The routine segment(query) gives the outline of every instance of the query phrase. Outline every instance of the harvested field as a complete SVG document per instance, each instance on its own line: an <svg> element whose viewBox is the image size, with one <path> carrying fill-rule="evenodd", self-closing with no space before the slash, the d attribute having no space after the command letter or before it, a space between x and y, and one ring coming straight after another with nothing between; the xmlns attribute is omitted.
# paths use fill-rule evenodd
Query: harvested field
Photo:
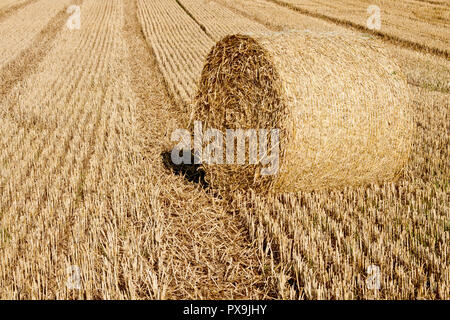
<svg viewBox="0 0 450 320"><path fill-rule="evenodd" d="M262 25L258 23L239 15L235 15L232 11L218 3L213 1L205 2L206 1L188 0L177 0L182 6L203 28L215 42L220 40L227 35L236 33L263 32L268 30Z"/></svg>
<svg viewBox="0 0 450 320"><path fill-rule="evenodd" d="M32 3L24 8L17 11L17 12L1 22L0 31L0 38L2 42L2 46L0 48L0 68L10 61L11 61L24 50L31 46L33 40L39 33L49 22L52 17L55 16L58 11L64 10L71 1L56 1L48 0L46 1L40 1ZM15 32L11 32L11 30L15 30Z"/></svg>
<svg viewBox="0 0 450 320"><path fill-rule="evenodd" d="M367 20L366 1L340 0L331 5L324 1L297 1L245 0L112 0L106 1L0 0L0 240L0 299L409 299L450 299L449 241L450 237L449 195L450 65L448 58L448 1L378 1L386 22L380 31L387 37L356 27ZM316 190L264 195L252 191L236 190L221 198L204 180L204 173L199 166L175 166L170 159L172 133L179 128L187 128L192 116L191 108L205 60L212 47L226 35L268 33L292 29L305 29L369 37L387 48L404 73L412 96L411 116L417 129L412 138L412 151L402 173L396 181ZM64 25L68 18L67 7L74 4L81 7L81 30L70 30ZM380 287L376 290L367 285L371 264L379 268ZM74 269L80 286L70 287Z"/></svg>
<svg viewBox="0 0 450 320"><path fill-rule="evenodd" d="M245 16L259 22L274 31L305 29L318 32L354 32L342 25L333 23L326 20L315 17L300 14L296 11L266 0L236 0L232 1L224 0L214 0L225 6L237 14ZM420 86L432 90L437 90L443 92L450 93L450 63L448 59L425 53L419 50L411 50L388 42L383 45L388 46L390 51L393 55L407 77L409 83L416 86Z"/></svg>
<svg viewBox="0 0 450 320"><path fill-rule="evenodd" d="M3 0L1 1L0 2L0 20L2 20L13 14L16 11L38 0Z"/></svg>
<svg viewBox="0 0 450 320"><path fill-rule="evenodd" d="M414 1L400 1L394 2L386 0L371 1L353 0L338 0L330 4L323 0L269 0L273 3L284 6L301 13L353 28L357 30L370 31L366 23L369 16L366 9L371 5L379 6L382 17L382 30L373 30L373 33L389 41L405 46L415 48L449 58L449 41L450 33L449 29L450 9L449 5Z"/></svg>
<svg viewBox="0 0 450 320"><path fill-rule="evenodd" d="M154 51L160 68L168 85L171 92L179 104L188 102L194 93L196 88L196 81L201 71L203 61L209 49L215 43L190 16L175 1L155 0L157 1L141 0L138 3L139 18L141 22L143 31Z"/></svg>

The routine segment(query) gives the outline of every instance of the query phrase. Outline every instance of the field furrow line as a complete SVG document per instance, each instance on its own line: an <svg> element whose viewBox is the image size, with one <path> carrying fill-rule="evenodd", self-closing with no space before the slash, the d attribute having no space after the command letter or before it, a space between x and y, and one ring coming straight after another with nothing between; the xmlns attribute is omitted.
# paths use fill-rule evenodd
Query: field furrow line
<svg viewBox="0 0 450 320"><path fill-rule="evenodd" d="M272 2L264 0L254 0L250 1L242 0L236 0L232 2L224 0L214 0L239 15L241 15L265 25L269 29L273 31L294 30L306 29L321 32L354 32L347 28L321 19L301 14L286 7L277 5ZM407 77L408 83L412 85L435 91L439 91L445 93L450 93L450 83L448 75L450 74L450 64L448 59L438 57L434 55L402 47L387 43L388 48Z"/></svg>
<svg viewBox="0 0 450 320"><path fill-rule="evenodd" d="M0 22L6 19L10 16L14 14L19 10L39 0L9 0L7 1L1 1L0 4Z"/></svg>
<svg viewBox="0 0 450 320"><path fill-rule="evenodd" d="M450 51L447 50L448 44L443 44L439 46L426 44L413 40L411 37L407 38L401 36L395 33L373 30L369 29L365 24L361 24L335 16L333 16L310 10L302 7L297 3L295 3L291 0L287 1L283 0L266 0L281 6L283 6L305 15L317 18L342 26L350 28L356 31L360 31L371 34L385 41L392 43L392 44L419 51L432 54L446 59L450 59Z"/></svg>
<svg viewBox="0 0 450 320"><path fill-rule="evenodd" d="M181 41L183 45L190 49L184 52L178 52L175 50L171 50L170 54L179 54L189 63L198 64L198 55L195 54L198 47L210 46L212 40L207 37L194 38L188 36L199 32L199 28L197 27L192 30L191 28L197 24L191 21L177 5L174 1L168 3L166 7L162 7L160 3L151 2L146 12L149 18L155 17L161 14L165 17L162 24L155 19L150 20L155 31L155 36L157 36L160 41L166 42L172 47L176 49L177 41ZM163 37L162 35L166 30L171 30L175 35L171 37ZM187 58L183 56L187 54Z"/></svg>
<svg viewBox="0 0 450 320"><path fill-rule="evenodd" d="M73 243L73 239L71 235L73 231L72 230L78 226L86 216L87 212L84 203L88 202L92 198L86 197L84 200L80 199L81 202L75 201L71 198L66 200L65 208L71 210L67 213L68 215L64 230L52 234L52 238L59 237L60 240L53 243L58 244L53 249L60 253L62 260L57 262L61 263L68 262L67 258L70 259L71 255L66 255L67 250L65 248L67 247L67 243ZM106 60L108 67L103 77L96 77L95 80L99 80L103 78L107 79L106 83L103 84L108 86L106 87L100 84L96 84L102 88L106 89L106 98L101 98L102 103L101 104L102 108L101 112L102 116L109 118L108 114L112 113L115 114L118 102L123 107L127 107L125 103L122 105L119 98L122 94L126 96L128 95L121 93L118 96L116 85L120 88L126 88L126 83L120 82L116 84L118 72L122 72L125 70L116 70L115 64L123 58L115 49L110 48L109 51L114 53L114 60L108 62L109 58ZM110 145L115 146L124 139L119 135L114 135L114 132L119 129L122 131L123 124L119 117L119 122L116 122L114 127L108 128L109 132L107 136L111 136L113 140L112 139ZM121 2L117 1L108 4L114 9L114 14L110 24L108 30L117 28L117 22L120 17L120 12L119 10ZM101 157L104 153L95 156L95 160L90 167L89 172L87 175L86 180L90 179L91 172L99 172L98 168L91 167L94 163L99 165L100 168L104 168L105 164ZM77 256L86 259L90 259L93 257L98 260L96 253L98 248L94 247L89 250L90 254L87 256L83 253L81 256L77 254L78 246L77 246L73 257ZM93 269L89 269L86 273L88 275L93 274L92 280L101 280L94 283L105 283L105 279L99 279L96 277L101 276L101 273L95 272L97 263L96 263ZM87 142L79 149L83 155L82 158L85 159L89 154L89 146ZM108 189L106 189L107 193L105 198L101 198L100 201L106 203L105 201L115 194L118 190L111 190L111 195ZM108 247L110 242L107 238L103 240L97 236L95 240L99 242L103 246ZM42 212L37 217L39 218L51 213L50 208L52 207L43 207ZM120 174L120 171L115 173L111 172L105 172L108 176L107 181L109 184L111 181L111 174L114 176ZM115 34L114 39L110 38L106 43L111 43L111 40L114 40L114 47L117 45L119 37ZM76 175L79 177L74 179L70 178L72 185L78 185L80 176ZM94 181L94 190L98 189L99 183L102 185L106 182L101 181ZM118 150L111 150L107 154L115 158ZM70 292L66 291L61 291L58 295L70 296ZM97 231L102 231L105 227L104 222L102 225L98 225ZM87 126L91 132L95 125L91 122ZM111 272L109 277L115 278L118 274L115 272ZM64 267L61 267L62 272L60 276L64 279ZM109 12L108 8L104 9L100 8L97 10ZM110 216L110 213L104 212L105 216ZM74 221L73 214L77 214L77 217ZM37 273L46 271L42 269L37 271ZM118 202L119 208L124 204ZM94 288L91 292L97 292L98 290ZM125 159L120 158L116 160L124 161ZM55 279L49 279L51 284ZM103 57L110 57L106 53ZM103 150L99 149L96 145L95 150ZM122 195L123 197L123 190L119 190ZM89 161L94 160L90 156ZM56 188L53 194L57 194ZM116 115L122 117L121 113ZM115 257L120 258L119 254ZM72 203L72 205L66 206L68 204ZM47 216L47 218L52 218L51 216ZM119 288L115 287L113 288L117 290ZM87 267L90 265L83 264ZM113 71L113 75L109 73ZM119 182L116 186L120 186ZM100 203L99 206L104 207ZM59 225L59 221L55 224ZM58 212L60 209L57 206ZM121 112L124 110L117 110ZM108 68L112 66L112 69ZM111 102L107 102L110 100L111 98ZM95 206L93 209L97 209Z"/></svg>
<svg viewBox="0 0 450 320"><path fill-rule="evenodd" d="M10 122L12 121L16 123L16 131L12 132L8 130L9 134L9 140L5 141L3 145L15 145L24 142L19 138L23 136L17 134L18 130L25 130L28 126L23 127L24 123L27 118L27 114L20 114L17 110L20 95L16 92L11 96L7 96L14 86L24 78L36 71L39 62L43 60L47 51L51 47L55 37L65 21L66 16L64 10L58 13L40 33L33 42L33 44L14 60L9 63L0 70L1 85L0 96L2 102L1 106L5 100L9 102L9 108L3 106L0 111L3 120ZM13 153L17 156L23 154L19 152L13 147L4 150L11 151L3 156L10 159ZM36 135L28 133L28 141L35 139ZM15 163L17 159L12 159L11 163ZM34 134L39 134L35 130ZM50 91L46 94L50 95ZM10 141L14 138L14 142Z"/></svg>
<svg viewBox="0 0 450 320"><path fill-rule="evenodd" d="M77 143L72 142L75 132L84 131L91 119L92 111L90 110L85 111L84 108L77 108L71 115L75 116L73 122L68 122L68 127L72 129L75 125L75 130L70 131L68 135L63 135L67 127L59 126L57 131L53 137L61 137L65 136L65 140L64 143L58 144L49 144L47 148L40 154L40 158L35 159L31 165L33 166L33 171L38 172L42 171L46 165L48 167L48 162L53 159L57 159L53 166L49 171L51 175L57 173L59 168L65 161L66 156L69 152L70 148L74 148L73 143L76 147ZM88 68L85 73L87 79L82 79L85 81L92 82L94 73L90 72ZM24 176L28 177L28 181L35 181L36 177L30 175L27 169L28 173ZM78 101L77 103L85 104L89 102L89 98L85 96L84 100ZM28 199L31 191L25 192L25 199ZM90 64L92 66L99 62L91 59ZM85 120L80 122L80 117L84 117ZM79 139L80 135L75 137ZM47 187L52 186L47 184ZM85 56L89 58L89 55ZM80 88L83 90L86 88ZM35 161L39 159L39 162ZM20 182L19 185L23 185ZM89 68L89 63L87 65ZM78 145L80 144L78 140Z"/></svg>
<svg viewBox="0 0 450 320"><path fill-rule="evenodd" d="M196 16L194 16L191 12L180 0L176 0L177 3L183 10L200 28L207 36L213 40L214 40L214 38L209 32L206 27L202 23L197 20Z"/></svg>
<svg viewBox="0 0 450 320"><path fill-rule="evenodd" d="M216 2L212 1L206 2L202 0L177 0L191 16L195 17L195 21L196 21L207 30L209 35L214 41L218 41L227 35L239 33L246 34L250 33L267 32L268 30L265 26L243 16L237 15L227 8Z"/></svg>
<svg viewBox="0 0 450 320"><path fill-rule="evenodd" d="M139 22L129 2L127 10L127 21L132 21L125 31L130 48L129 56L132 73L131 84L138 97L137 106L140 126L139 135L147 164L137 166L149 170L154 174L143 174L144 180L153 185L153 189L146 191L151 195L139 199L150 199L149 206L153 215L163 221L156 231L161 233L155 247L160 248L161 261L155 261L153 275L167 287L164 291L167 298L196 297L253 297L269 295L270 285L264 282L255 248L249 243L241 222L237 218L227 214L221 203L208 195L202 190L186 182L180 177L171 173L162 163L161 158L170 142L170 133L184 120L181 115L186 112L181 105L173 105L164 94L163 78L156 72L159 61L155 51L159 49L149 41L147 47L144 37L135 37L139 32ZM152 285L148 289L157 298L158 288ZM139 280L130 281L130 286L138 287ZM148 200L140 200L140 206L145 205ZM130 186L130 190L138 192L134 186ZM141 223L136 218L135 223L141 227ZM172 4L165 3L171 8ZM163 1L152 2L158 4ZM156 117L159 121L152 121Z"/></svg>
<svg viewBox="0 0 450 320"><path fill-rule="evenodd" d="M42 110L39 105L47 104L51 103L51 99L61 100L65 98L65 103L69 103L72 95L61 91L62 87L68 83L57 79L50 86L56 89L51 95L51 91L45 92L34 90L29 91L30 98L19 94L24 86L33 87L33 80L27 79L28 83L18 86L15 91L8 96L3 96L4 100L9 103L4 105L1 110L2 115L4 119L12 119L19 124L16 128L23 128L31 131L26 138L24 150L29 150L26 146L37 137L40 131L40 140L41 144L38 148L38 153L32 158L36 160L41 151L42 144L46 142L52 132L51 130L58 126L58 121L54 121L53 125L45 126L48 130L41 131L33 129L34 122L39 121L38 115ZM88 69L81 73L74 70L74 66L73 61L68 63L70 72L76 80L73 84L78 85L83 74L88 74ZM19 156L24 156L27 152L21 152L20 149L8 148L10 152L8 156L11 156L14 152L15 158L11 159L10 164L16 164ZM60 124L69 121L69 117L74 118L76 114L57 113L58 116L63 115L63 119L58 119ZM38 51L43 52L50 49L47 45L43 45ZM18 168L18 172L27 172L23 175L28 175L29 169L25 170ZM37 109L35 113L36 117L30 117L33 113L29 111ZM35 64L29 73L38 68ZM52 34L56 32L53 28L49 28ZM73 60L79 59L79 56L74 56ZM39 101L38 106L35 106L35 101ZM37 63L45 57L41 56ZM21 143L15 137L16 143ZM23 64L21 61L17 64ZM50 38L47 34L45 37ZM1 178L9 178L5 176ZM30 162L29 166L33 165ZM14 172L12 169L10 172Z"/></svg>
<svg viewBox="0 0 450 320"><path fill-rule="evenodd" d="M169 87L172 94L178 102L184 104L189 103L195 92L196 88L196 84L201 72L203 61L214 42L201 28L178 4L175 0L168 1L154 0L150 1L146 0L142 0L138 2L139 16L146 37L153 48L158 61L159 66Z"/></svg>
<svg viewBox="0 0 450 320"><path fill-rule="evenodd" d="M422 4L438 5L450 7L450 3L448 1L444 0L435 0L437 1L431 0L411 0L412 3L417 2L418 2Z"/></svg>
<svg viewBox="0 0 450 320"><path fill-rule="evenodd" d="M0 68L3 68L5 64L15 59L24 49L28 48L32 45L34 40L39 34L44 27L49 25L49 23L60 11L65 10L66 6L70 3L70 0L63 0L59 1L49 0L40 0L25 7L16 14L9 17L0 23L0 39L2 39L2 45L0 48ZM15 30L15 32L11 32L11 30Z"/></svg>
<svg viewBox="0 0 450 320"><path fill-rule="evenodd" d="M23 200L15 201L14 206L7 211L12 212L16 210L30 212L34 212L38 221L30 225L31 230L39 227L39 220L52 210L60 210L58 203L63 199L67 202L66 189L72 195L70 201L76 201L76 186L80 181L80 170L88 166L92 153L94 137L98 132L100 118L105 110L98 107L93 109L96 105L104 103L103 87L114 80L111 76L111 61L114 48L112 41L116 34L110 31L116 22L117 0L113 4L90 1L83 8L93 12L85 17L84 23L91 27L83 33L83 37L74 37L82 46L86 45L86 49L75 46L64 47L64 39L69 36L71 31L67 31L59 37L59 41L63 40L60 46L55 47L51 55L65 57L78 62L65 64L63 60L58 71L69 70L58 74L71 75L82 74L73 83L73 79L55 77L56 83L66 82L65 91L61 90L60 96L65 100L69 100L69 96L74 95L69 89L76 88L75 96L83 97L81 99L73 97L70 104L63 106L67 111L73 106L73 112L66 112L61 108L62 114L81 117L58 128L54 137L65 137L65 143L58 143L52 138L53 143L47 144L46 148L36 164L32 166L32 171L24 182L25 189L16 191L23 195ZM23 234L14 240L20 243L25 240L26 233L16 232L16 235ZM88 95L80 94L89 90L93 85L100 86ZM103 59L98 60L91 50L98 52ZM35 188L40 182L45 186L44 190ZM14 256L19 257L24 250L17 250ZM43 70L42 74L38 73L35 77L48 76ZM72 179L69 173L78 176L78 179ZM42 62L43 66L52 60L47 59ZM52 108L54 101L49 101L47 105ZM76 55L81 48L83 55ZM46 175L42 177L42 171L48 171ZM37 93L31 90L30 97ZM79 72L70 71L75 67ZM47 83L52 84L51 76ZM15 260L10 254L9 260ZM65 237L60 232L58 237ZM102 17L96 17L101 13ZM65 177L62 181L59 177ZM19 215L18 219L24 219ZM72 210L76 207L71 205Z"/></svg>

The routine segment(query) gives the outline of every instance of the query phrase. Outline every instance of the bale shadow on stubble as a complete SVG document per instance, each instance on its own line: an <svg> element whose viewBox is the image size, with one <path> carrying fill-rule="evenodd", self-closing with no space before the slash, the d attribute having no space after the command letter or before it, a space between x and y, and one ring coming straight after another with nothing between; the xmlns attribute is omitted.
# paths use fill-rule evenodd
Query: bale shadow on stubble
<svg viewBox="0 0 450 320"><path fill-rule="evenodd" d="M161 154L164 166L168 169L172 171L174 174L182 176L188 181L192 183L196 183L206 190L209 186L205 179L205 172L200 164L194 164L194 154L191 150L191 164L176 164L172 162L171 155L171 151L166 151Z"/></svg>

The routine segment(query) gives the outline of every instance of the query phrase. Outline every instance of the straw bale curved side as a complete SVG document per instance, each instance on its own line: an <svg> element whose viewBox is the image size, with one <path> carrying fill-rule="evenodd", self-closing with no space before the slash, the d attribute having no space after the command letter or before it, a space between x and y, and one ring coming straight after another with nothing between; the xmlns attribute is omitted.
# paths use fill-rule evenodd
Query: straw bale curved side
<svg viewBox="0 0 450 320"><path fill-rule="evenodd" d="M261 191L278 191L285 192L350 186L396 179L404 166L410 151L413 127L410 108L410 93L404 77L380 42L367 38L335 33L316 33L305 31L255 35L230 35L218 42L211 50L205 62L194 103L192 120L203 122L203 128L220 129L226 137L226 129L280 129L279 169L275 175L261 175L262 164L204 164L208 181L214 187L226 191L250 188Z"/></svg>

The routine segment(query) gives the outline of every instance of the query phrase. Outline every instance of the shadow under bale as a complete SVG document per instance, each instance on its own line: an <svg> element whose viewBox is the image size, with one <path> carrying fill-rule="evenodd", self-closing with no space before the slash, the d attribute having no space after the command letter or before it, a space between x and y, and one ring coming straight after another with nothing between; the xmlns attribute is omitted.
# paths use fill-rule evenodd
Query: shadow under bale
<svg viewBox="0 0 450 320"><path fill-rule="evenodd" d="M171 151L166 151L161 154L164 166L169 169L177 175L182 175L187 181L200 184L203 188L207 188L209 186L205 179L205 172L200 164L194 164L194 154L191 150L191 164L177 164L173 163L171 156Z"/></svg>

